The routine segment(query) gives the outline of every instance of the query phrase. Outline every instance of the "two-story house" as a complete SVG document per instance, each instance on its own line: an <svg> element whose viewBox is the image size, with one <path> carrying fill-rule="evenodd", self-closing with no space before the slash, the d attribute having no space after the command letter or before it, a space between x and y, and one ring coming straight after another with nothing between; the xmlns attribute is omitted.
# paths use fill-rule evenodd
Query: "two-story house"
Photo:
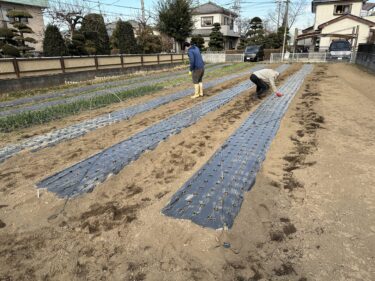
<svg viewBox="0 0 375 281"><path fill-rule="evenodd" d="M10 28L12 27L10 23L15 20L12 18L8 18L7 14L9 10L22 10L26 11L32 15L32 18L28 19L25 19L27 25L32 29L34 33L26 35L33 38L38 42L35 44L30 44L30 46L34 47L36 52L42 52L42 45L44 30L43 9L48 7L48 0L0 0L0 27L6 27Z"/></svg>
<svg viewBox="0 0 375 281"><path fill-rule="evenodd" d="M208 47L209 37L213 27L214 23L220 23L221 27L220 31L224 36L224 49L233 49L237 46L240 36L238 27L236 23L237 14L214 3L210 2L198 6L194 8L192 12L194 24L194 28L191 35L202 35L205 41L205 46Z"/></svg>
<svg viewBox="0 0 375 281"><path fill-rule="evenodd" d="M298 36L299 45L302 40L311 39L312 45L310 47L310 51L326 51L333 40L340 39L346 39L350 41L355 49L360 43L367 43L371 37L372 38L375 31L375 17L370 10L374 8L373 3L366 3L368 0L312 0L312 11L315 15L315 20L314 25L304 30L302 34Z"/></svg>

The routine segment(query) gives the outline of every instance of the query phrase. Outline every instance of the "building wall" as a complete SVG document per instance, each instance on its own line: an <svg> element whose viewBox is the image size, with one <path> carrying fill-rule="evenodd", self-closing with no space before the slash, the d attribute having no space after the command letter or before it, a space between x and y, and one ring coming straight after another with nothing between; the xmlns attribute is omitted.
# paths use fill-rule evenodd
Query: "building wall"
<svg viewBox="0 0 375 281"><path fill-rule="evenodd" d="M229 21L233 20L234 21L233 17L222 14L205 14L203 15L193 15L194 29L199 29L210 30L214 27L212 26L208 26L206 27L201 25L202 21L201 19L205 17L212 17L213 19L213 23L220 23L221 27L221 32L222 32L224 36L239 36L238 31L238 29L235 23L233 23L233 27L231 30L230 25L231 24L225 24L225 18L229 18Z"/></svg>
<svg viewBox="0 0 375 281"><path fill-rule="evenodd" d="M21 10L25 10L31 14L34 18L30 18L27 24L35 33L29 34L25 34L26 37L31 37L39 41L35 44L28 44L29 46L34 47L36 52L42 52L42 44L44 32L44 23L43 19L42 8L40 7L29 6L9 3L4 2L0 1L0 20L4 24L9 28L13 26L9 22L8 18L6 17L7 11L12 9Z"/></svg>
<svg viewBox="0 0 375 281"><path fill-rule="evenodd" d="M322 34L332 33L345 34L351 34L352 32L350 29L359 25L358 44L363 43L367 43L367 41L369 34L370 28L367 24L360 23L351 19L344 19L340 21L332 24L322 29ZM333 40L339 38L326 37L322 37L320 40L320 51L323 51L327 49L332 41ZM337 30L343 30L341 31L336 32L338 31ZM345 30L342 29L347 29Z"/></svg>
<svg viewBox="0 0 375 281"><path fill-rule="evenodd" d="M348 4L348 2L341 2L343 3L327 4L321 4L317 5L315 15L315 19L314 30L316 30L319 25L326 22L338 17L342 15L334 15L334 9L335 5L342 4ZM351 10L351 14L357 16L361 16L362 2L353 2L352 5Z"/></svg>
<svg viewBox="0 0 375 281"><path fill-rule="evenodd" d="M363 17L364 19L375 22L375 15L371 16L367 16Z"/></svg>

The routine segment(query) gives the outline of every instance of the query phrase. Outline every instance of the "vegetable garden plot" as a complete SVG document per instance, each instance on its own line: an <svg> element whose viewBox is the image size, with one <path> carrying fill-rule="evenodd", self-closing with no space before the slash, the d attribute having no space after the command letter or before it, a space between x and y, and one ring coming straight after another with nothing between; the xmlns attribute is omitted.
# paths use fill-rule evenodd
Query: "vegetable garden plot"
<svg viewBox="0 0 375 281"><path fill-rule="evenodd" d="M196 174L189 179L172 197L169 204L162 211L165 215L181 219L188 219L202 226L217 229L225 226L232 227L235 218L239 212L242 204L244 192L249 190L255 182L256 175L265 157L269 147L278 130L281 120L294 96L302 85L304 79L313 69L312 65L304 65L301 70L290 77L280 89L284 96L279 98L274 95L269 96L247 119L240 127Z"/></svg>
<svg viewBox="0 0 375 281"><path fill-rule="evenodd" d="M80 88L68 89L60 92L44 95L20 99L12 101L0 103L0 108L5 107L10 107L25 104L27 103L41 101L46 99L61 98L73 94L77 94L71 97L29 105L23 107L19 107L6 110L0 111L0 117L4 117L18 114L29 111L36 111L53 106L72 103L81 100L87 100L96 97L111 94L116 94L142 87L148 86L186 76L186 70L184 73L178 72L171 75L170 73L154 79L150 79L150 77L135 78L130 81L129 80L108 82L99 86L96 84L87 86ZM225 66L226 65L219 65L210 67L208 71L212 71ZM101 87L101 89L87 93L81 94L81 93L96 89Z"/></svg>
<svg viewBox="0 0 375 281"><path fill-rule="evenodd" d="M62 141L79 137L89 132L108 125L124 120L130 119L137 114L142 113L187 96L193 94L193 89L189 88L170 95L156 98L147 102L126 108L107 114L72 125L61 129L55 130L49 133L31 138L18 144L12 144L0 149L0 163L17 153L25 149L38 150L47 147L53 146ZM204 88L207 89L231 80L236 79L249 73L249 69L245 72L243 72L226 76L204 83Z"/></svg>
<svg viewBox="0 0 375 281"><path fill-rule="evenodd" d="M144 151L153 149L162 141L166 139L170 136L178 133L185 128L191 126L208 113L217 109L231 100L243 92L255 85L250 81L245 81L232 88L225 90L218 94L192 107L163 120L156 124L147 128L131 137L100 152L62 171L43 180L37 184L37 188L45 188L61 197L69 197L78 195L90 191L98 184L106 180L109 175L118 173L127 165L138 158ZM278 71L284 71L288 66L284 65L278 68Z"/></svg>

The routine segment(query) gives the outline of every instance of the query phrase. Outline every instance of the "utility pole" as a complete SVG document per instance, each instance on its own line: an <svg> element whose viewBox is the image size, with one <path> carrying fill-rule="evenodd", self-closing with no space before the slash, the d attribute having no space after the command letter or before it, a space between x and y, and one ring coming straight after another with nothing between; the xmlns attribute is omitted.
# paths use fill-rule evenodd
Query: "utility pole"
<svg viewBox="0 0 375 281"><path fill-rule="evenodd" d="M282 61L284 58L284 56L286 48L286 41L288 25L288 14L289 4L289 0L286 0L286 8L284 20L284 35L283 40L282 57Z"/></svg>
<svg viewBox="0 0 375 281"><path fill-rule="evenodd" d="M239 35L241 36L241 0L235 0L232 7L233 11L237 14L238 17L236 18L235 22L238 28Z"/></svg>
<svg viewBox="0 0 375 281"><path fill-rule="evenodd" d="M281 4L281 0L277 0L276 2L277 2L278 9L277 7L278 12L276 13L278 13L277 22L277 31L279 28L280 24L280 20Z"/></svg>
<svg viewBox="0 0 375 281"><path fill-rule="evenodd" d="M146 20L145 19L145 13L144 0L141 0L141 6L142 20L144 25L145 23Z"/></svg>

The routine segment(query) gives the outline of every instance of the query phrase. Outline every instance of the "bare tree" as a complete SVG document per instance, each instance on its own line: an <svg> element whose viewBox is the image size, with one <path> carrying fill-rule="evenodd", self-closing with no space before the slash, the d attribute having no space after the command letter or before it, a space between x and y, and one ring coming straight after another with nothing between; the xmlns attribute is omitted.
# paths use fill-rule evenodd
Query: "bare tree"
<svg viewBox="0 0 375 281"><path fill-rule="evenodd" d="M309 4L310 3L305 0L299 0L301 1L293 2L289 2L288 23L288 28L291 28L295 23L299 17L305 13L306 8ZM277 24L282 25L284 22L286 5L287 4L283 3L279 6L275 6L277 7L273 10L269 11L267 15L267 20L272 23L275 27Z"/></svg>
<svg viewBox="0 0 375 281"><path fill-rule="evenodd" d="M251 22L250 24L251 19L249 18L243 18L241 21L241 34L245 35L246 37L251 28Z"/></svg>
<svg viewBox="0 0 375 281"><path fill-rule="evenodd" d="M46 15L50 20L51 23L60 27L68 29L68 34L71 39L73 34L76 30L78 26L82 23L83 17L90 12L90 8L87 3L81 0L58 0L50 2L50 7L45 10Z"/></svg>

